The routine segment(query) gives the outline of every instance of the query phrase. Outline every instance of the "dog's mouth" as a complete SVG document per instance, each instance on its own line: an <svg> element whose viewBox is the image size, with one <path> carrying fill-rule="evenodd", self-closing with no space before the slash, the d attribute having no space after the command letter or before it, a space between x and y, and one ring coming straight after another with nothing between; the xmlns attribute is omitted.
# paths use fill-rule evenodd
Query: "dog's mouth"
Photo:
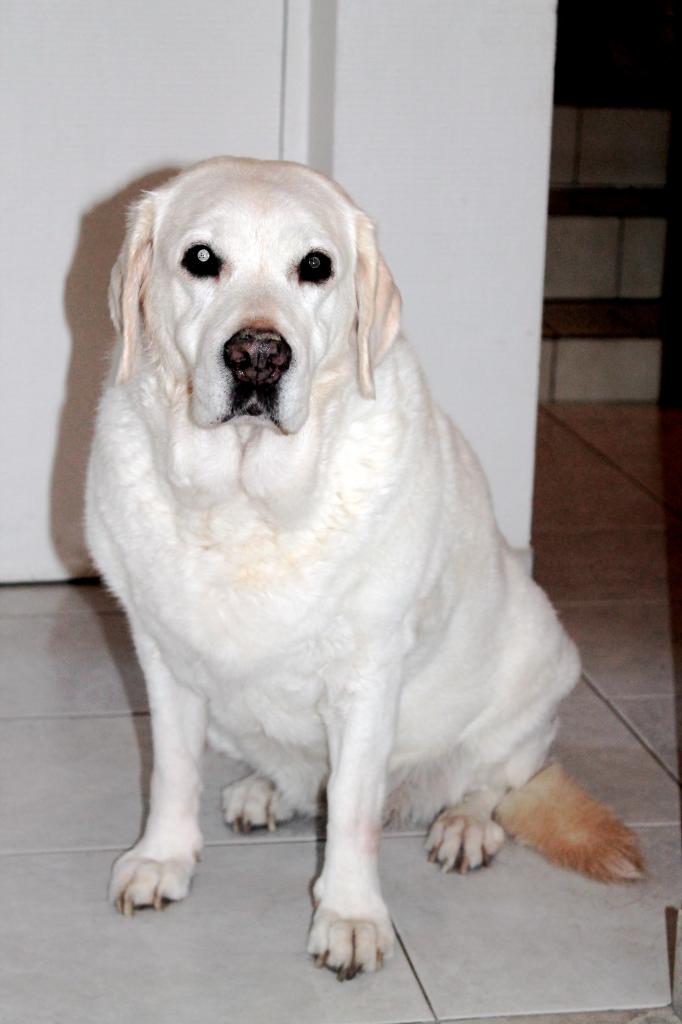
<svg viewBox="0 0 682 1024"><path fill-rule="evenodd" d="M231 397L230 408L221 421L225 423L239 416L247 416L265 421L269 421L281 429L278 412L278 383L256 385L249 383L238 382L235 386Z"/></svg>

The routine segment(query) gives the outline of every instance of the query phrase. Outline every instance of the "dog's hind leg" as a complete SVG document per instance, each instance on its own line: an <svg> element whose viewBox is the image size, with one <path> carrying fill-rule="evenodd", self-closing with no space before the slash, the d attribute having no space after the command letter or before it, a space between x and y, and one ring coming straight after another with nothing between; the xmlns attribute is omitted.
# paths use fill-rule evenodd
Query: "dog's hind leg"
<svg viewBox="0 0 682 1024"><path fill-rule="evenodd" d="M491 817L504 792L498 789L482 788L467 795L458 804L444 808L438 815L432 825L425 843L429 861L437 863L445 872L457 870L462 874L483 866L487 866L503 845L505 836L503 829Z"/></svg>
<svg viewBox="0 0 682 1024"><path fill-rule="evenodd" d="M496 818L496 810L507 793L523 786L542 766L556 731L556 719L549 712L546 718L542 718L535 732L524 740L502 764L492 762L485 772L480 760L473 774L477 781L461 795L459 779L466 778L470 770L464 748L460 749L459 760L453 763L449 780L450 792L449 800L433 822L426 843L429 860L440 865L443 871L458 870L461 874L488 865L504 844L506 830Z"/></svg>
<svg viewBox="0 0 682 1024"><path fill-rule="evenodd" d="M286 821L293 816L294 808L272 782L258 773L254 773L224 787L222 791L222 803L224 819L227 825L231 826L235 832L250 832L252 828L266 827L270 831L274 831L278 822Z"/></svg>

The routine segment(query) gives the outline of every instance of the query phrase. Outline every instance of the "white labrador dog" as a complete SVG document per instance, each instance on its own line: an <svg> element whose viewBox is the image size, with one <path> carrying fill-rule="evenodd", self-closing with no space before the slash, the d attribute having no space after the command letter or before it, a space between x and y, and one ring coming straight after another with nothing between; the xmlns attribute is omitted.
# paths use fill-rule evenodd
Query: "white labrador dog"
<svg viewBox="0 0 682 1024"><path fill-rule="evenodd" d="M198 165L138 202L112 279L109 303L121 343L100 407L88 481L87 522L90 547L104 577L125 606L148 687L154 746L151 806L143 836L114 866L110 893L124 913L186 896L202 843L198 822L201 757L205 742L252 765L254 773L224 790L225 820L235 828L265 826L313 811L326 785L329 824L324 867L316 882L308 951L342 977L377 968L393 949L393 931L378 881L377 860L382 821L388 816L432 824L427 844L431 860L463 872L488 863L503 843L504 829L535 845L555 861L604 879L636 878L642 865L632 835L553 766L541 772L555 730L557 705L579 678L579 658L542 591L533 583L499 534L482 470L466 442L432 400L415 353L400 332L400 296L376 245L372 223L335 184L305 166L221 157Z"/></svg>

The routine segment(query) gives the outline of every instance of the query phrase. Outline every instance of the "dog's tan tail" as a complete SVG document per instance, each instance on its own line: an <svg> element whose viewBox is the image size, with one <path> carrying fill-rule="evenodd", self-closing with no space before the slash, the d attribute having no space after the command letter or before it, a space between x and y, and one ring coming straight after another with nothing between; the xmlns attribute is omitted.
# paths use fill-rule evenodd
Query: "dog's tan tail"
<svg viewBox="0 0 682 1024"><path fill-rule="evenodd" d="M519 789L510 791L497 806L494 817L509 834L542 853L553 863L576 871L602 882L632 881L643 877L644 863L635 837L631 831L618 821L608 808L594 800L571 779L558 764L553 764L537 774Z"/></svg>

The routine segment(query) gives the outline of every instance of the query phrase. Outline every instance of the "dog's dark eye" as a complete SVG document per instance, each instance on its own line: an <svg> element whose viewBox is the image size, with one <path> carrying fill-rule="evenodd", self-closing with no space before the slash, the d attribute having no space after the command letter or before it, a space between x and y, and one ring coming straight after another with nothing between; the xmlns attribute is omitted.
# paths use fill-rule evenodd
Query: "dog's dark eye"
<svg viewBox="0 0 682 1024"><path fill-rule="evenodd" d="M329 256L322 252L318 251L310 251L301 261L298 268L298 277L300 282L321 283L328 280L332 275L332 262Z"/></svg>
<svg viewBox="0 0 682 1024"><path fill-rule="evenodd" d="M181 262L182 266L195 277L218 277L222 267L222 261L207 245L197 244L190 247L185 253Z"/></svg>

